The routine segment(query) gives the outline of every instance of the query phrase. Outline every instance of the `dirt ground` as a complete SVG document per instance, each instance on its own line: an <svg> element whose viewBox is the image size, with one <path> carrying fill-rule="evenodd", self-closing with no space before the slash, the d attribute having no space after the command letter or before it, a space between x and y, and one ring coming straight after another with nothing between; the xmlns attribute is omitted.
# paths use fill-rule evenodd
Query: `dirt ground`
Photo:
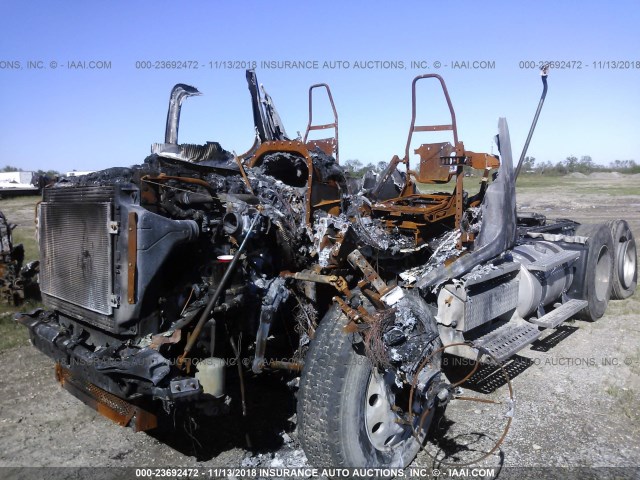
<svg viewBox="0 0 640 480"><path fill-rule="evenodd" d="M213 419L202 425L171 434L135 433L104 418L59 387L54 378L52 362L22 339L19 346L0 352L0 364L3 374L0 386L0 466L134 466L138 467L195 466L243 467L250 466L301 466L307 463L295 437L295 381L287 383L278 378L262 378L249 381L249 422L253 427L252 448L247 448L237 408L230 417ZM608 467L640 466L640 293L627 300L610 302L606 315L595 323L571 320L525 349L507 366L516 398L514 421L500 450L482 462L481 466ZM632 176L595 178L523 179L517 202L521 210L540 212L551 218L572 218L582 222L599 222L617 218L627 218L637 238L640 234L640 178ZM504 427L506 406L459 401L434 428L439 429L454 425L445 435L458 444L453 450L444 440L430 441L413 466L439 466L428 455L448 452L448 462L479 457L478 451L489 448ZM491 372L481 372L466 393L476 396L489 391L487 398L506 400L508 388ZM13 223L32 222L30 207L20 207ZM0 210L10 207L9 201L0 201Z"/></svg>

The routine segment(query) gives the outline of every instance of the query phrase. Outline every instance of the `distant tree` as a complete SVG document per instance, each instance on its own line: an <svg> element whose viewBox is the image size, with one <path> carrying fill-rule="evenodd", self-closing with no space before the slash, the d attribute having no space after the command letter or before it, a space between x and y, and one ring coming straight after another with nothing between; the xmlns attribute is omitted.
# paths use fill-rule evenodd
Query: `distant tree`
<svg viewBox="0 0 640 480"><path fill-rule="evenodd" d="M376 166L376 169L380 171L382 171L386 169L388 165L388 162L384 161L379 161Z"/></svg>
<svg viewBox="0 0 640 480"><path fill-rule="evenodd" d="M368 162L365 166L360 160L354 159L345 161L343 165L347 172L353 177L359 178L365 175L366 172L370 170L376 170L377 166ZM379 162L378 166L383 163L386 169L386 162Z"/></svg>
<svg viewBox="0 0 640 480"><path fill-rule="evenodd" d="M2 172L18 172L23 170L13 166L7 165L2 170Z"/></svg>
<svg viewBox="0 0 640 480"><path fill-rule="evenodd" d="M625 170L634 171L640 169L640 166L633 160L616 160L610 163L610 169L618 171Z"/></svg>
<svg viewBox="0 0 640 480"><path fill-rule="evenodd" d="M574 170L570 170L570 168L574 168L574 163L569 159L575 159L577 161L576 157L568 157L565 161L557 163L554 168L555 172L561 174L565 174ZM571 167L567 166L571 164Z"/></svg>
<svg viewBox="0 0 640 480"><path fill-rule="evenodd" d="M585 173L589 173L594 170L595 166L591 156L586 155L581 157L578 163L577 168L580 172Z"/></svg>
<svg viewBox="0 0 640 480"><path fill-rule="evenodd" d="M535 169L535 164L536 160L535 157L526 156L523 162L522 168L524 172L531 171Z"/></svg>
<svg viewBox="0 0 640 480"><path fill-rule="evenodd" d="M60 172L59 172L55 170L49 170L45 171L40 169L35 172L35 175L40 176L45 176L51 179L55 178L56 176L60 176Z"/></svg>
<svg viewBox="0 0 640 480"><path fill-rule="evenodd" d="M578 158L572 155L568 157L567 157L563 163L562 164L564 167L564 171L560 173L570 173L576 171L576 168L578 164Z"/></svg>
<svg viewBox="0 0 640 480"><path fill-rule="evenodd" d="M536 165L535 170L540 174L546 174L553 173L554 169L554 165L549 161L545 161L547 162L540 162Z"/></svg>
<svg viewBox="0 0 640 480"><path fill-rule="evenodd" d="M625 169L624 162L626 161L616 160L614 162L610 162L610 168L613 170L620 170Z"/></svg>
<svg viewBox="0 0 640 480"><path fill-rule="evenodd" d="M350 160L345 161L344 166L347 171L351 173L355 173L359 171L362 167L363 165L361 161L356 159L350 159Z"/></svg>

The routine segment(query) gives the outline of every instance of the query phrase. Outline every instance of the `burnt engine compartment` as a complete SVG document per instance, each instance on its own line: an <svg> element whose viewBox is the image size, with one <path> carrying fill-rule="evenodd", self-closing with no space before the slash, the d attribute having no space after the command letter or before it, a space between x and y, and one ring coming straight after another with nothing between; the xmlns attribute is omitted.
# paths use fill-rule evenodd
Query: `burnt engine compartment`
<svg viewBox="0 0 640 480"><path fill-rule="evenodd" d="M217 288L242 243L246 243L233 272L212 309L211 317L190 353L190 358L252 357L255 372L268 365L297 371L315 327L331 304L338 284L323 277L341 278L340 288L355 287L358 281L345 256L360 247L367 257L376 256L378 271L385 281L393 279L401 261L419 264L431 249L426 245L417 249L421 255L410 255L416 240L398 230L389 232L382 220L361 217L362 200L350 192L345 174L332 157L318 150L309 153L314 174L313 188L324 189L323 198L335 199L324 209L308 202L309 187L299 179L307 180L309 167L302 156L278 151L265 154L258 167L194 164L152 153L141 166L114 168L61 182L46 190L38 212L43 270L42 291L45 304L54 312L32 314L32 327L42 338L65 338L66 361L78 374L82 370L70 360L74 357L92 365L110 381L94 375L91 380L111 393L131 399L148 394L167 400L187 395L183 387L177 396L170 385L192 376L195 369L176 365L186 338ZM229 338L251 339L242 343L243 352L236 352ZM288 272L304 272L293 279ZM216 155L228 156L217 146ZM339 215L330 214L327 209L338 209ZM402 254L398 245L410 247ZM197 383L192 394L201 393ZM37 341L47 351L52 349Z"/></svg>

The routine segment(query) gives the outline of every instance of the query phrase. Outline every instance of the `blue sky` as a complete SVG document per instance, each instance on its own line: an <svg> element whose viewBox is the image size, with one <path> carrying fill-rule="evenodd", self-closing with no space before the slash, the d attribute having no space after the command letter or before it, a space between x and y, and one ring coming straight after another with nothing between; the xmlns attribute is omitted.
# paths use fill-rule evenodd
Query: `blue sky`
<svg viewBox="0 0 640 480"><path fill-rule="evenodd" d="M195 85L205 95L187 100L183 106L180 142L219 141L226 149L242 153L253 143L253 126L244 69L210 68L208 61L256 61L258 78L273 98L290 135L304 130L307 120L307 87L314 82L330 83L340 118L341 160L358 159L365 163L384 161L403 152L410 118L410 84L415 75L436 71L445 78L457 114L459 135L468 150L489 151L499 116L508 117L514 154L520 154L542 87L536 70L520 68L519 62L549 60L581 62L582 69L552 69L549 79L549 94L528 154L555 163L570 155L589 155L601 165L617 159L640 159L640 31L640 2L614 2L376 2L138 1L134 2L26 1L1 1L3 27L0 31L0 166L9 164L26 169L87 170L140 163L149 152L150 143L163 141L168 95L174 83ZM419 122L442 123L446 118L440 93L426 86L419 91ZM349 69L260 69L261 60L348 61ZM198 70L136 69L136 61L198 61ZM375 61L403 62L405 69L355 69L354 62ZM110 69L68 69L67 62L110 61ZM494 69L452 69L452 62L494 61ZM635 68L611 69L611 61L628 61ZM411 68L411 60L428 62L429 69ZM27 61L42 62L43 69L27 69Z"/></svg>

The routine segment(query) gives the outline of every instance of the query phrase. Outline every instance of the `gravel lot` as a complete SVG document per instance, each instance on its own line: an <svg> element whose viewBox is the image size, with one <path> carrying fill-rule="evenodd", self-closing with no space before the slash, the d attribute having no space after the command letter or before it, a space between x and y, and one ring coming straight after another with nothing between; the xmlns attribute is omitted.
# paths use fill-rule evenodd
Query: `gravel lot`
<svg viewBox="0 0 640 480"><path fill-rule="evenodd" d="M295 438L295 387L276 377L255 379L249 382L249 391L253 448L249 449L239 426L241 418L236 408L230 417L213 419L189 433L159 434L138 433L119 427L96 413L59 387L54 378L52 361L22 341L22 345L0 352L0 364L4 373L0 388L0 467L36 466L210 466L229 467L252 466L302 466L307 462ZM612 301L605 317L594 323L571 321L520 352L510 369L517 402L514 421L500 452L481 462L483 466L611 467L640 466L640 305L640 296L637 292L632 298L622 301ZM640 236L640 196L636 191L640 178L611 176L607 178L572 178L544 187L544 197L535 183L524 187L518 198L519 208L544 213L550 218L567 217L581 221L598 222L620 217L628 219L636 236ZM500 434L505 407L459 401L439 424L441 428L455 418L446 436L461 432L456 446L446 445L449 462L470 458ZM429 467L437 466L426 453L421 453L413 465ZM504 400L508 393L503 384L486 397ZM427 444L427 451L436 453L442 442ZM482 390L487 385L480 380L474 388ZM23 208L24 214L30 220L30 208ZM9 205L1 201L0 211ZM501 478L510 477L508 469ZM268 395L250 393L266 391ZM469 395L480 395L468 389ZM18 224L24 219L11 219Z"/></svg>

